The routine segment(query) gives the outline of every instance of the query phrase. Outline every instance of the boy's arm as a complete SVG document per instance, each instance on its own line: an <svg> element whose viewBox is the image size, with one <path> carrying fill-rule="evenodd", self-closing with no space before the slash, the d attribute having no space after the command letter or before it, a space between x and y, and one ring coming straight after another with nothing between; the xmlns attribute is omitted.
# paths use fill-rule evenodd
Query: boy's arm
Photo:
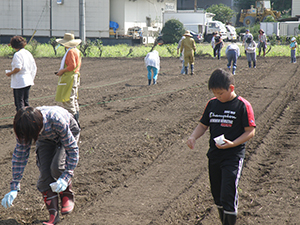
<svg viewBox="0 0 300 225"><path fill-rule="evenodd" d="M191 135L188 139L187 142L187 144L190 149L194 149L195 144L196 140L202 136L206 131L208 128L209 127L205 125L200 122Z"/></svg>
<svg viewBox="0 0 300 225"><path fill-rule="evenodd" d="M225 139L224 138L225 144L221 145L216 144L216 147L220 149L223 149L232 148L242 144L251 139L255 134L255 127L245 127L245 132L240 136L236 139L232 141Z"/></svg>

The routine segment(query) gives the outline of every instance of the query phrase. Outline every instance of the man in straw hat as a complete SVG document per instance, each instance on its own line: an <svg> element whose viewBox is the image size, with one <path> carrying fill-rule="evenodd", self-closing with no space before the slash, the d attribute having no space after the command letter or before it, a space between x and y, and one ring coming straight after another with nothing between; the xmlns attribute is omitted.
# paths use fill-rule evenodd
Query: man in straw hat
<svg viewBox="0 0 300 225"><path fill-rule="evenodd" d="M196 49L195 42L193 38L191 38L192 36L189 31L187 31L184 33L185 39L183 39L180 47L180 51L181 55L183 51L184 55L184 58L185 74L188 74L188 64L190 64L191 68L191 75L195 74L194 73L194 63L195 59L194 57L194 53Z"/></svg>
<svg viewBox="0 0 300 225"><path fill-rule="evenodd" d="M62 102L64 108L65 108L74 116L75 120L79 123L79 115L78 92L78 87L80 83L80 73L79 73L81 65L81 58L80 51L76 47L81 43L81 39L75 39L73 34L69 33L65 33L63 39L56 39L57 42L65 47L67 50L61 62L60 69L56 74L59 78L56 94L55 101Z"/></svg>

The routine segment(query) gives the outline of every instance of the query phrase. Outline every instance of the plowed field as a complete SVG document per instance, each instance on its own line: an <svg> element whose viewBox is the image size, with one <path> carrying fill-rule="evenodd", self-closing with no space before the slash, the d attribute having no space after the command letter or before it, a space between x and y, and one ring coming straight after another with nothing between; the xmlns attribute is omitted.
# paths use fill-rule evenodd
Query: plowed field
<svg viewBox="0 0 300 225"><path fill-rule="evenodd" d="M208 133L199 139L194 150L190 150L186 145L186 140L197 124L206 103L214 95L207 89L207 80L215 68L226 68L227 59L218 60L197 57L195 65L195 75L180 75L180 59L163 57L157 85L147 86L146 69L142 58L129 59L125 58L84 58L81 71L81 84L79 92L81 133L80 142L80 160L73 179L74 189L76 193L76 207L73 213L62 217L60 224L93 225L129 225L196 224L211 225L220 224L217 209L213 202L210 192L207 167ZM238 59L238 67L236 75L236 93L247 99L253 106L257 127L255 137L247 143L246 158L239 190L239 208L237 224L300 224L299 208L300 174L299 126L300 122L299 79L299 64L290 64L289 57L258 58L257 69L247 68L246 57ZM36 188L38 170L35 164L34 145L21 184L21 189L12 207L8 209L0 208L0 224L39 224L49 218L41 195ZM1 180L0 199L9 191L9 183L11 179L11 157L15 143L12 122L15 111L10 80L4 73L4 69L10 69L11 58L1 58L0 71L2 71L0 93L1 97L0 114L0 162ZM30 91L30 106L55 105L54 97L58 78L53 74L58 69L61 59L36 58L38 72L34 85Z"/></svg>

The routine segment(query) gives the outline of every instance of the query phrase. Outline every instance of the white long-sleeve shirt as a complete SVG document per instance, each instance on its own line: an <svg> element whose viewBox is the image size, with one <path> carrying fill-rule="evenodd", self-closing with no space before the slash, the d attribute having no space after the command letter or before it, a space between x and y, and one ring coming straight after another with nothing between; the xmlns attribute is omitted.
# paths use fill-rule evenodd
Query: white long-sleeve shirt
<svg viewBox="0 0 300 225"><path fill-rule="evenodd" d="M226 55L228 52L229 51L234 50L237 54L239 57L240 53L240 49L237 44L233 43L229 45L228 45L225 51Z"/></svg>
<svg viewBox="0 0 300 225"><path fill-rule="evenodd" d="M33 85L34 85L34 79L36 75L37 69L35 61L31 53L27 50L23 48L22 48L14 54L11 65L13 71L15 68L19 68L20 70L18 73L11 75L11 88L16 89L18 89Z"/></svg>
<svg viewBox="0 0 300 225"><path fill-rule="evenodd" d="M152 66L156 68L156 70L157 68L159 73L160 65L160 61L159 54L156 50L152 50L154 51L148 53L144 59L144 60L146 67L148 66Z"/></svg>
<svg viewBox="0 0 300 225"><path fill-rule="evenodd" d="M245 42L245 49L247 53L255 53L256 51L256 46L257 46L255 42L253 41L250 43Z"/></svg>

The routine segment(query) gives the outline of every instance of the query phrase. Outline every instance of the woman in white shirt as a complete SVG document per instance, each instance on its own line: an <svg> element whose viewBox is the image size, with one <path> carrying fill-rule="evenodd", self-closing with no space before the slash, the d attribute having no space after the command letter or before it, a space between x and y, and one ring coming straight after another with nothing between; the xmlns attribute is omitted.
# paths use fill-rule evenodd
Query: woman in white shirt
<svg viewBox="0 0 300 225"><path fill-rule="evenodd" d="M37 69L35 61L32 55L28 50L24 49L27 43L23 37L19 36L15 36L11 38L10 45L16 51L13 57L11 65L12 66L12 70L6 73L7 77L11 77L11 87L13 90L14 100L17 112L21 108L26 107L24 106L29 106L29 91L31 86L34 85L34 80L36 73Z"/></svg>

